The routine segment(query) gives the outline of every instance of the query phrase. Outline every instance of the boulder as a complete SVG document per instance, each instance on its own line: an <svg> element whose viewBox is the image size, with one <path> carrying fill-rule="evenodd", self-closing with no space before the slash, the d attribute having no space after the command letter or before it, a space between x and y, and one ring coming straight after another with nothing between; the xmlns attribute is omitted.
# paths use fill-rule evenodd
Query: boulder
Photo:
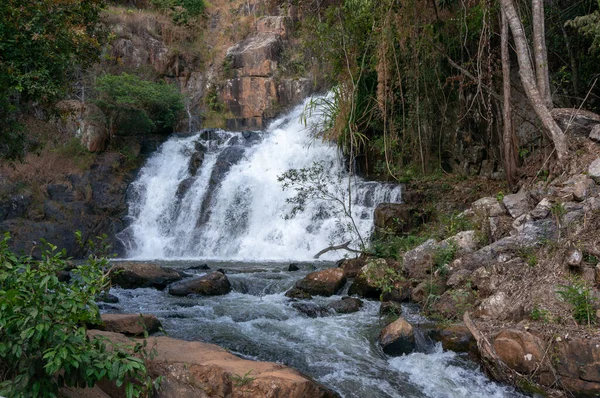
<svg viewBox="0 0 600 398"><path fill-rule="evenodd" d="M202 165L204 160L205 154L203 151L195 151L190 158L189 164L188 166L188 170L191 176L196 176L198 170L201 166Z"/></svg>
<svg viewBox="0 0 600 398"><path fill-rule="evenodd" d="M296 300L297 299L312 299L312 295L300 289L293 287L285 293L285 296L292 299Z"/></svg>
<svg viewBox="0 0 600 398"><path fill-rule="evenodd" d="M304 278L296 283L295 287L311 295L330 296L335 294L343 287L346 282L346 277L343 270L339 268L332 268L314 272L309 274Z"/></svg>
<svg viewBox="0 0 600 398"><path fill-rule="evenodd" d="M407 354L411 353L414 349L416 344L415 339L413 326L401 317L385 327L380 333L378 341L384 352L389 355L395 356Z"/></svg>
<svg viewBox="0 0 600 398"><path fill-rule="evenodd" d="M510 215L514 218L516 218L524 214L529 212L533 208L530 196L523 190L518 193L504 196L503 203Z"/></svg>
<svg viewBox="0 0 600 398"><path fill-rule="evenodd" d="M592 178L596 183L596 184L600 184L600 158L598 158L595 160L589 165L588 170L588 176Z"/></svg>
<svg viewBox="0 0 600 398"><path fill-rule="evenodd" d="M340 264L340 268L344 269L344 273L347 278L353 278L357 276L361 270L366 264L367 258L363 256L351 259L346 259Z"/></svg>
<svg viewBox="0 0 600 398"><path fill-rule="evenodd" d="M379 299L382 293L382 283L385 283L385 279L389 279L388 272L389 269L397 270L400 266L392 260L378 259L369 259L366 264L355 277L354 281L349 290L349 295L357 295L366 298Z"/></svg>
<svg viewBox="0 0 600 398"><path fill-rule="evenodd" d="M481 317L488 317L495 320L503 320L507 319L509 310L509 299L508 295L504 292L500 291L485 299L481 303L477 309L476 314Z"/></svg>
<svg viewBox="0 0 600 398"><path fill-rule="evenodd" d="M314 318L323 317L327 316L332 315L331 309L327 306L320 305L312 302L297 302L292 304L293 308L306 315L310 318Z"/></svg>
<svg viewBox="0 0 600 398"><path fill-rule="evenodd" d="M101 329L110 332L121 333L127 335L139 336L145 333L151 334L160 331L161 323L156 316L148 314L102 314L101 317L103 324Z"/></svg>
<svg viewBox="0 0 600 398"><path fill-rule="evenodd" d="M408 277L412 279L420 279L426 276L431 270L433 262L433 256L437 247L436 240L431 239L413 249L406 252L403 258L403 268Z"/></svg>
<svg viewBox="0 0 600 398"><path fill-rule="evenodd" d="M462 289L458 289L448 290L441 295L438 300L435 301L432 308L433 312L439 315L445 319L461 319L465 311L470 309L475 301L476 297L475 292L469 289Z"/></svg>
<svg viewBox="0 0 600 398"><path fill-rule="evenodd" d="M472 204L471 209L477 214L482 215L488 217L496 217L505 215L507 212L505 207L496 198L492 197L485 197L476 201Z"/></svg>
<svg viewBox="0 0 600 398"><path fill-rule="evenodd" d="M147 339L147 346L155 350L156 355L150 359L148 364L149 376L154 378L160 376L164 377L158 397L165 398L186 398L235 397L258 398L266 397L279 398L335 398L339 395L292 368L279 364L242 359L215 345L205 343L184 341L166 337L152 337ZM102 336L115 343L133 347L134 343L122 334L97 331L89 331L90 336ZM124 398L124 390L116 387L114 383L100 383L101 389L113 398ZM245 383L236 382L236 378L244 377L248 376Z"/></svg>
<svg viewBox="0 0 600 398"><path fill-rule="evenodd" d="M446 283L446 285L450 288L452 288L458 286L462 284L469 279L470 276L472 272L468 270L464 269L460 269L451 274Z"/></svg>
<svg viewBox="0 0 600 398"><path fill-rule="evenodd" d="M433 340L441 343L444 350L448 350L460 353L468 353L475 357L478 352L477 343L470 331L464 324L454 324L444 325L440 324L433 329L429 331L428 336Z"/></svg>
<svg viewBox="0 0 600 398"><path fill-rule="evenodd" d="M122 262L114 265L110 273L112 283L125 289L144 288L152 287L161 290L165 288L169 284L181 280L183 276L179 271L169 268L163 267L157 264L141 262Z"/></svg>
<svg viewBox="0 0 600 398"><path fill-rule="evenodd" d="M169 294L176 296L184 296L192 294L197 294L209 296L222 295L228 294L231 290L231 285L227 277L222 272L216 271L194 279L183 281L169 287Z"/></svg>
<svg viewBox="0 0 600 398"><path fill-rule="evenodd" d="M289 265L287 271L292 272L299 271L300 269L296 263L292 263L290 264Z"/></svg>
<svg viewBox="0 0 600 398"><path fill-rule="evenodd" d="M566 387L570 389L575 396L588 397L596 397L600 392L600 342L597 336L593 338L581 338L565 339L557 342L553 354L556 358L556 369Z"/></svg>
<svg viewBox="0 0 600 398"><path fill-rule="evenodd" d="M595 125L600 124L600 116L588 110L571 108L553 108L550 112L555 121L556 121L563 131L567 131L571 134L588 135L590 131Z"/></svg>
<svg viewBox="0 0 600 398"><path fill-rule="evenodd" d="M572 196L573 200L580 202L586 199L591 194L595 191L595 186L594 181L590 177L580 174L572 177L564 183L562 185L564 186L558 191L558 196L563 197L568 197Z"/></svg>
<svg viewBox="0 0 600 398"><path fill-rule="evenodd" d="M583 253L580 249L573 247L572 247L567 250L565 257L565 260L568 266L575 267L580 266L583 260Z"/></svg>
<svg viewBox="0 0 600 398"><path fill-rule="evenodd" d="M592 140L598 142L600 142L600 124L595 124L591 129L590 133L588 137Z"/></svg>
<svg viewBox="0 0 600 398"><path fill-rule="evenodd" d="M529 213L533 220L537 220L546 218L550 213L552 206L552 204L548 198L544 198L537 204L533 210Z"/></svg>
<svg viewBox="0 0 600 398"><path fill-rule="evenodd" d="M359 299L346 296L339 300L334 301L328 304L327 308L333 309L337 313L343 313L341 314L351 313L359 311L363 304L363 302Z"/></svg>
<svg viewBox="0 0 600 398"><path fill-rule="evenodd" d="M544 357L543 343L539 338L526 331L515 329L504 329L497 334L493 339L493 348L501 360L510 368L520 373L530 374L537 370L542 365L542 361Z"/></svg>
<svg viewBox="0 0 600 398"><path fill-rule="evenodd" d="M379 203L374 211L374 224L376 228L397 234L407 233L415 229L426 221L426 217L423 216L423 211L418 208L402 203Z"/></svg>
<svg viewBox="0 0 600 398"><path fill-rule="evenodd" d="M391 315L394 316L398 316L402 314L402 307L400 303L392 301L385 301L380 304L379 314L383 316Z"/></svg>

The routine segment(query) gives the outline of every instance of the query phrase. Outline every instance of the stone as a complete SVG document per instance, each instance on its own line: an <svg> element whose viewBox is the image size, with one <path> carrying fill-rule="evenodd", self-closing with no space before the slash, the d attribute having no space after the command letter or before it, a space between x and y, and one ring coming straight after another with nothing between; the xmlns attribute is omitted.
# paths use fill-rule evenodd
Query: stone
<svg viewBox="0 0 600 398"><path fill-rule="evenodd" d="M413 249L406 252L403 258L403 268L408 277L412 279L421 279L427 275L431 270L433 262L433 256L437 246L436 240L430 239Z"/></svg>
<svg viewBox="0 0 600 398"><path fill-rule="evenodd" d="M552 204L548 198L544 198L539 202L533 210L529 213L531 217L533 220L537 220L547 218L550 213L550 209L551 211Z"/></svg>
<svg viewBox="0 0 600 398"><path fill-rule="evenodd" d="M356 295L365 298L379 299L382 293L382 288L381 284L389 266L385 259L368 259L356 276L349 290L349 295Z"/></svg>
<svg viewBox="0 0 600 398"><path fill-rule="evenodd" d="M565 257L566 264L572 267L575 267L581 265L583 258L583 254L581 250L577 248L573 247L572 247L567 250Z"/></svg>
<svg viewBox="0 0 600 398"><path fill-rule="evenodd" d="M510 215L514 218L516 218L524 214L529 212L532 208L531 200L529 196L526 192L522 190L518 194L505 195L503 199L503 203Z"/></svg>
<svg viewBox="0 0 600 398"><path fill-rule="evenodd" d="M588 137L592 140L598 142L600 142L600 124L597 124L593 126Z"/></svg>
<svg viewBox="0 0 600 398"><path fill-rule="evenodd" d="M362 300L355 298L346 296L339 300L329 303L327 307L334 310L337 313L343 313L341 314L351 313L359 311L363 304Z"/></svg>
<svg viewBox="0 0 600 398"><path fill-rule="evenodd" d="M392 356L397 356L411 353L414 349L416 344L413 326L403 318L401 317L385 327L381 332L379 336L378 341L384 352L385 353Z"/></svg>
<svg viewBox="0 0 600 398"><path fill-rule="evenodd" d="M205 154L205 153L201 151L197 151L192 154L189 161L188 170L191 176L196 176L198 170L202 165L204 160Z"/></svg>
<svg viewBox="0 0 600 398"><path fill-rule="evenodd" d="M398 302L390 301L385 301L380 304L379 314L383 316L391 315L394 316L400 316L402 313L402 306Z"/></svg>
<svg viewBox="0 0 600 398"><path fill-rule="evenodd" d="M169 268L163 267L157 264L141 262L124 262L120 263L116 263L111 270L110 275L112 283L126 289L145 288L152 287L161 290L165 288L169 284L181 280L183 276L179 271Z"/></svg>
<svg viewBox="0 0 600 398"><path fill-rule="evenodd" d="M512 369L520 373L527 374L531 374L535 371L542 365L541 363L544 357L543 343L539 338L526 331L515 329L504 329L497 334L493 339L493 348L503 362Z"/></svg>
<svg viewBox="0 0 600 398"><path fill-rule="evenodd" d="M495 320L503 320L509 317L507 313L509 309L509 300L508 295L504 292L500 291L485 299L481 303L477 309L476 315L483 317L488 317Z"/></svg>
<svg viewBox="0 0 600 398"><path fill-rule="evenodd" d="M440 248L444 248L451 244L455 244L457 249L455 255L457 257L476 251L478 247L476 231L472 230L462 231L453 236L446 239L442 241L439 245Z"/></svg>
<svg viewBox="0 0 600 398"><path fill-rule="evenodd" d="M300 269L296 263L292 263L290 264L289 265L287 271L292 272L299 271Z"/></svg>
<svg viewBox="0 0 600 398"><path fill-rule="evenodd" d="M321 305L311 302L297 302L292 304L292 307L310 318L317 318L332 315L332 310L327 306Z"/></svg>
<svg viewBox="0 0 600 398"><path fill-rule="evenodd" d="M433 312L439 315L445 319L460 319L466 310L470 309L475 301L476 297L475 292L469 289L465 289L457 288L459 289L448 290L443 293L435 302L432 307Z"/></svg>
<svg viewBox="0 0 600 398"><path fill-rule="evenodd" d="M343 270L339 268L330 268L323 270L314 272L309 274L304 278L296 283L295 287L303 291L312 295L329 296L336 294L344 285L346 282L346 277Z"/></svg>
<svg viewBox="0 0 600 398"><path fill-rule="evenodd" d="M200 265L195 265L188 268L186 269L191 270L208 270L212 269L207 265L209 264L198 264Z"/></svg>
<svg viewBox="0 0 600 398"><path fill-rule="evenodd" d="M149 376L153 378L163 376L159 398L193 398L230 397L260 398L267 397L306 398L339 398L339 395L296 370L280 364L242 359L215 345L199 342L185 341L162 336L147 338L147 345L157 354L148 359ZM122 334L98 331L89 331L91 338L96 336L107 338L112 342L133 348L135 343ZM98 385L106 393L112 397L124 398L124 391L118 389L114 383L103 382ZM236 383L234 377L249 375L248 383Z"/></svg>
<svg viewBox="0 0 600 398"><path fill-rule="evenodd" d="M112 398L97 386L95 386L91 388L63 387L59 389L59 396L62 398Z"/></svg>
<svg viewBox="0 0 600 398"><path fill-rule="evenodd" d="M600 184L600 158L597 158L589 165L588 170L588 176L592 178L596 183L596 184Z"/></svg>
<svg viewBox="0 0 600 398"><path fill-rule="evenodd" d="M103 325L101 329L106 331L125 334L125 335L142 336L146 331L149 335L158 331L161 329L161 323L156 316L147 314L102 314L101 317Z"/></svg>
<svg viewBox="0 0 600 398"><path fill-rule="evenodd" d="M285 296L292 299L301 299L299 300L308 299L313 299L312 295L300 289L294 287L289 290L285 293Z"/></svg>
<svg viewBox="0 0 600 398"><path fill-rule="evenodd" d="M466 269L460 269L451 274L446 283L446 284L449 288L453 288L457 286L461 285L468 280L472 272Z"/></svg>
<svg viewBox="0 0 600 398"><path fill-rule="evenodd" d="M550 111L552 116L564 132L567 131L571 134L583 135L587 136L592 128L596 125L600 123L600 116L590 111L582 109L564 108L555 108Z"/></svg>
<svg viewBox="0 0 600 398"><path fill-rule="evenodd" d="M222 272L216 271L194 279L183 281L169 287L169 294L177 296L185 296L191 294L197 294L209 296L223 295L228 294L231 290L231 285L227 277Z"/></svg>
<svg viewBox="0 0 600 398"><path fill-rule="evenodd" d="M413 206L403 203L379 203L374 211L374 224L377 229L381 231L391 232L397 234L404 234L410 232L425 222L428 218L423 216L423 211Z"/></svg>
<svg viewBox="0 0 600 398"><path fill-rule="evenodd" d="M104 293L101 293L96 296L96 300L99 301L106 303L114 304L119 302L119 301L118 297L106 292L102 292Z"/></svg>
<svg viewBox="0 0 600 398"><path fill-rule="evenodd" d="M496 217L505 215L507 213L506 209L500 201L493 197L485 197L476 201L471 205L471 209L476 213L488 217Z"/></svg>
<svg viewBox="0 0 600 398"><path fill-rule="evenodd" d="M346 259L338 266L343 269L346 277L349 278L355 278L366 264L367 258L363 256L351 259Z"/></svg>
<svg viewBox="0 0 600 398"><path fill-rule="evenodd" d="M585 200L590 194L594 192L595 185L593 180L589 177L582 174L574 176L564 183L558 194L560 196L566 196L570 194L572 195L574 200L580 202Z"/></svg>
<svg viewBox="0 0 600 398"><path fill-rule="evenodd" d="M449 325L438 325L433 329L429 331L428 336L433 340L442 344L442 348L446 351L448 350L459 353L469 353L475 356L478 354L477 343L470 331L464 324L451 324Z"/></svg>
<svg viewBox="0 0 600 398"><path fill-rule="evenodd" d="M480 170L479 175L483 177L491 177L492 173L494 172L495 166L495 161L490 159L486 159L482 161Z"/></svg>

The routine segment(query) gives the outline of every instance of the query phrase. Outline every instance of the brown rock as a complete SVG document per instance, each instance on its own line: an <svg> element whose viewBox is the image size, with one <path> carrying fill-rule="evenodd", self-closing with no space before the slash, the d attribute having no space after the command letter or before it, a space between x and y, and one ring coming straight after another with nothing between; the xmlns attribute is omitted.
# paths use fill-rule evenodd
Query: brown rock
<svg viewBox="0 0 600 398"><path fill-rule="evenodd" d="M424 223L428 219L422 210L413 206L408 205L404 203L379 203L374 211L374 223L375 227L381 230L390 231L396 234L408 233Z"/></svg>
<svg viewBox="0 0 600 398"><path fill-rule="evenodd" d="M357 258L349 259L345 259L340 266L344 271L345 276L348 278L353 278L357 276L361 269L366 265L367 258L362 256Z"/></svg>
<svg viewBox="0 0 600 398"><path fill-rule="evenodd" d="M433 262L433 255L437 247L435 240L431 239L404 254L403 267L405 272L410 279L420 279L425 277L431 270Z"/></svg>
<svg viewBox="0 0 600 398"><path fill-rule="evenodd" d="M228 294L231 290L231 285L227 277L222 272L216 271L194 279L180 282L171 286L169 289L169 294L177 296L185 296L191 294L197 294L209 296L223 295Z"/></svg>
<svg viewBox="0 0 600 398"><path fill-rule="evenodd" d="M429 335L433 340L441 343L444 350L450 350L456 352L464 352L474 355L478 354L477 343L468 328L462 324L453 324L445 326L438 326L434 329L430 331Z"/></svg>
<svg viewBox="0 0 600 398"><path fill-rule="evenodd" d="M458 289L448 290L442 294L433 306L433 311L446 319L461 319L465 311L471 309L476 298L475 294L471 289Z"/></svg>
<svg viewBox="0 0 600 398"><path fill-rule="evenodd" d="M148 314L102 314L101 317L103 323L102 330L129 335L137 336L142 335L146 332L150 334L157 332L161 328L161 323L156 316Z"/></svg>
<svg viewBox="0 0 600 398"><path fill-rule="evenodd" d="M110 273L112 283L126 289L143 288L152 287L162 290L169 284L181 280L182 276L179 271L172 269L163 267L157 264L138 262L122 262L114 265Z"/></svg>
<svg viewBox="0 0 600 398"><path fill-rule="evenodd" d="M343 270L339 268L331 268L311 273L301 280L297 282L295 287L312 295L330 296L336 294L336 292L342 288L346 282L346 277Z"/></svg>
<svg viewBox="0 0 600 398"><path fill-rule="evenodd" d="M380 333L378 341L385 353L394 356L407 354L413 351L415 346L415 339L413 326L401 317L385 327Z"/></svg>
<svg viewBox="0 0 600 398"><path fill-rule="evenodd" d="M379 299L382 293L382 285L386 283L392 284L388 272L391 269L397 272L400 266L398 263L392 260L378 259L368 259L366 264L357 275L349 290L349 295L357 295L366 298ZM400 283L398 284L398 294L402 295Z"/></svg>
<svg viewBox="0 0 600 398"><path fill-rule="evenodd" d="M164 376L161 390L157 396L161 398L210 398L214 397L251 398L303 398L307 397L322 398L336 398L337 394L297 371L283 365L273 363L253 361L242 359L215 345L198 342L190 342L164 337L148 338L148 346L156 350L156 356L149 362L149 373L151 377ZM90 336L104 336L116 343L132 345L131 341L123 335L109 332L91 331ZM117 389L114 384L102 383L100 387L113 398L124 397L123 390ZM236 382L236 378L242 378L247 375L245 383Z"/></svg>
<svg viewBox="0 0 600 398"><path fill-rule="evenodd" d="M529 332L515 329L505 329L498 333L494 338L493 343L493 347L499 357L506 365L520 373L531 374L540 366L544 356L543 344L541 340Z"/></svg>
<svg viewBox="0 0 600 398"><path fill-rule="evenodd" d="M59 397L64 398L112 398L108 395L97 386L91 388L87 388L65 387L61 388L59 392Z"/></svg>
<svg viewBox="0 0 600 398"><path fill-rule="evenodd" d="M402 314L402 306L398 302L390 301L385 301L380 304L379 314L384 316L389 315L393 315L398 316Z"/></svg>
<svg viewBox="0 0 600 398"><path fill-rule="evenodd" d="M561 376L567 377L575 379L580 378L588 382L600 383L600 342L599 338L591 339L576 338L571 340L564 340L556 344L556 350L557 362L556 369Z"/></svg>
<svg viewBox="0 0 600 398"><path fill-rule="evenodd" d="M332 302L328 304L328 308L332 308L335 312L344 314L351 313L359 311L363 304L363 303L360 299L349 297L343 297L342 299Z"/></svg>

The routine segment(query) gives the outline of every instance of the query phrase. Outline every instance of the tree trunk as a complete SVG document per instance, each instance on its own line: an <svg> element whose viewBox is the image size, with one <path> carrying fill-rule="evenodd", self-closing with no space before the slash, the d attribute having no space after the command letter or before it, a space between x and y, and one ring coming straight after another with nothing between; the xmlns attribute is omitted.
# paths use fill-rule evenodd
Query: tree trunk
<svg viewBox="0 0 600 398"><path fill-rule="evenodd" d="M512 115L511 100L511 87L509 41L509 27L505 13L501 11L502 15L501 40L501 54L503 78L503 127L504 159L505 169L509 186L512 190L516 180L517 166L517 162Z"/></svg>
<svg viewBox="0 0 600 398"><path fill-rule="evenodd" d="M542 99L549 110L553 108L549 79L547 51L545 37L544 0L532 0L533 28L533 38L534 56L536 69L537 85Z"/></svg>
<svg viewBox="0 0 600 398"><path fill-rule="evenodd" d="M517 12L512 0L500 0L501 7L505 14L509 24L514 39L519 66L521 80L527 96L531 103L537 115L548 132L554 144L559 165L563 164L568 153L567 137L554 120L551 115L549 110L544 101L537 86L533 68L529 55L529 50L523 26Z"/></svg>

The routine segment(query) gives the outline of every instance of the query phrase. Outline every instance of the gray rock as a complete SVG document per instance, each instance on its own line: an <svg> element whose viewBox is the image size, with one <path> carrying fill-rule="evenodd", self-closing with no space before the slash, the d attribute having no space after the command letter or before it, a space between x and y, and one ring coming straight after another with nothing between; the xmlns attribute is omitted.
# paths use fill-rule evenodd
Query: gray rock
<svg viewBox="0 0 600 398"><path fill-rule="evenodd" d="M433 254L437 247L437 242L433 239L429 239L428 241L405 253L404 257L403 266L405 272L409 278L423 278L431 268L433 261Z"/></svg>
<svg viewBox="0 0 600 398"><path fill-rule="evenodd" d="M329 303L327 307L334 310L337 313L343 313L341 314L351 313L359 311L363 304L361 300L356 298L348 297L343 297L342 299Z"/></svg>
<svg viewBox="0 0 600 398"><path fill-rule="evenodd" d="M181 282L171 286L169 289L169 294L177 296L185 296L191 294L197 294L209 296L223 295L228 294L231 290L231 285L227 277L221 272L216 271L198 278Z"/></svg>
<svg viewBox="0 0 600 398"><path fill-rule="evenodd" d="M597 124L593 126L590 132L589 137L592 140L598 142L600 142L600 124Z"/></svg>
<svg viewBox="0 0 600 398"><path fill-rule="evenodd" d="M547 198L543 198L530 213L531 217L535 220L537 220L545 218L550 214L550 210L552 206L551 201Z"/></svg>
<svg viewBox="0 0 600 398"><path fill-rule="evenodd" d="M583 258L583 254L582 251L576 248L570 248L567 252L565 258L567 265L574 267L579 266L582 262Z"/></svg>
<svg viewBox="0 0 600 398"><path fill-rule="evenodd" d="M126 289L142 288L151 287L159 289L163 289L169 284L181 280L182 276L179 272L173 269L162 267L159 264L135 262L126 262L122 263L117 263L112 269L110 275L112 283Z"/></svg>
<svg viewBox="0 0 600 398"><path fill-rule="evenodd" d="M595 160L589 165L588 170L588 176L591 177L598 185L600 182L600 158L598 158Z"/></svg>
<svg viewBox="0 0 600 398"><path fill-rule="evenodd" d="M504 196L503 203L512 217L516 218L532 210L531 200L528 194L524 191L520 191L519 193Z"/></svg>
<svg viewBox="0 0 600 398"><path fill-rule="evenodd" d="M501 320L506 319L506 313L508 309L509 301L508 295L504 292L499 292L483 300L477 309L476 314L482 317L488 317L497 320Z"/></svg>
<svg viewBox="0 0 600 398"><path fill-rule="evenodd" d="M484 197L474 202L471 207L475 213L484 215L488 217L494 217L501 216L506 214L506 209L496 198L492 197Z"/></svg>
<svg viewBox="0 0 600 398"><path fill-rule="evenodd" d="M455 272L451 274L446 284L448 287L452 288L462 284L464 282L470 277L471 273L472 272L466 269L460 269Z"/></svg>

